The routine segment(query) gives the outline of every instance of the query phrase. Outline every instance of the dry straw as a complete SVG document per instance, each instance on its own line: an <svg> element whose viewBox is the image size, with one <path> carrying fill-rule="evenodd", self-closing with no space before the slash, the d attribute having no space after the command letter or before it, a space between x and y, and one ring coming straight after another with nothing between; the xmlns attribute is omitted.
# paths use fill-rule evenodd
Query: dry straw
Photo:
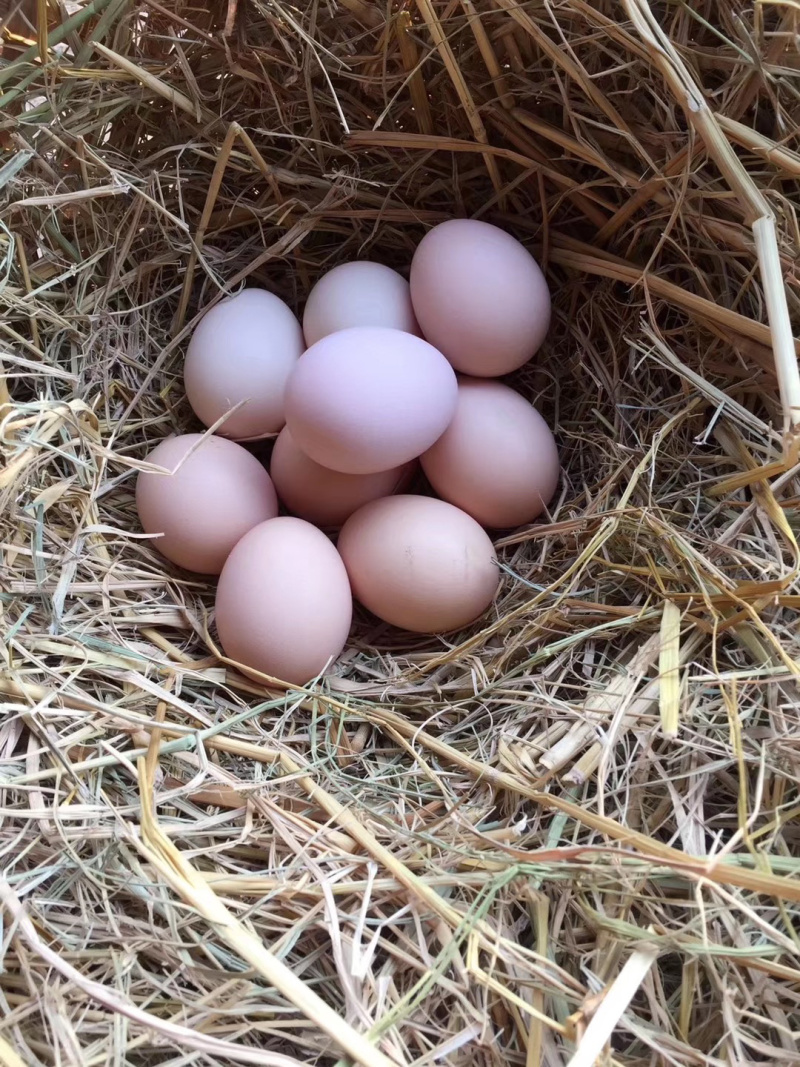
<svg viewBox="0 0 800 1067"><path fill-rule="evenodd" d="M2 943L0 1065L201 1063L627 1067L798 1062L800 959L798 642L799 352L797 3L636 0L410 0L406 3L120 0L57 3L0 4L4 27L0 79L0 508L2 513L0 811ZM335 674L304 692L244 680L215 644L212 588L165 565L137 527L131 490L150 446L192 423L181 389L181 354L199 312L243 283L267 286L299 309L311 283L332 264L360 256L405 268L425 227L456 214L489 219L521 237L547 268L556 307L547 348L514 382L553 423L564 453L564 481L545 521L496 538L503 590L482 624L443 640L408 636L361 617Z"/></svg>

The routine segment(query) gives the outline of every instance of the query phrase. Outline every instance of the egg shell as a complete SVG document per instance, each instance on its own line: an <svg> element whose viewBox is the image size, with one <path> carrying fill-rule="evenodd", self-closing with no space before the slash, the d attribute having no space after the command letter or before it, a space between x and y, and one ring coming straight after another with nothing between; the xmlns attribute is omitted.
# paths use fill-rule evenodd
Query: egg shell
<svg viewBox="0 0 800 1067"><path fill-rule="evenodd" d="M429 230L415 251L410 272L410 290L414 309L424 337L443 353L458 371L474 376L493 377L509 373L524 364L540 348L549 327L551 312L550 292L541 269L523 245L505 231L479 220L451 219Z"/></svg>
<svg viewBox="0 0 800 1067"><path fill-rule="evenodd" d="M409 482L417 466L415 461L387 471L361 475L354 475L333 471L318 464L298 448L288 427L284 427L275 443L270 466L270 473L280 499L290 512L321 527L331 529L339 527L355 510L374 499L393 494Z"/></svg>
<svg viewBox="0 0 800 1067"><path fill-rule="evenodd" d="M278 517L253 528L239 541L228 558L219 578L216 601L216 627L225 654L244 668L293 684L304 685L317 676L340 654L348 638L352 614L352 598L346 571L337 550L319 529L296 517Z"/></svg>
<svg viewBox="0 0 800 1067"><path fill-rule="evenodd" d="M349 518L339 534L338 547L349 576L354 597L382 620L413 632L428 633L444 632L465 626L481 615L492 601L500 581L492 542L480 525L465 512L442 500L414 495L386 497L366 505Z"/></svg>
<svg viewBox="0 0 800 1067"><path fill-rule="evenodd" d="M435 348L420 338L395 329L360 326L328 335L309 348L300 359L288 385L286 397L286 422L298 447L320 465L348 474L368 474L393 469L420 455L445 431L454 413L457 399L457 380L450 364Z"/></svg>
<svg viewBox="0 0 800 1067"><path fill-rule="evenodd" d="M303 317L303 328L306 344L310 346L329 334L348 328L360 326L373 326L393 328L419 335L419 329L412 307L408 282L398 273L385 265L369 261L354 261L341 264L329 271L318 281L309 294Z"/></svg>
<svg viewBox="0 0 800 1067"><path fill-rule="evenodd" d="M154 547L171 561L189 570L207 574L218 574L233 547L249 529L278 514L277 496L267 470L239 444L219 437L190 434L166 438L147 457L147 461L172 473L139 472L136 485L136 505L141 524L146 533L161 535L153 540Z"/></svg>
<svg viewBox="0 0 800 1067"><path fill-rule="evenodd" d="M287 381L305 347L299 322L288 306L275 295L261 289L249 288L211 308L196 327L189 343L184 368L184 381L187 397L197 417L209 428L238 404L244 402L215 432L235 440L255 440L280 431L285 422L284 399Z"/></svg>
<svg viewBox="0 0 800 1067"><path fill-rule="evenodd" d="M557 447L553 435L541 414L516 392L504 384L486 379L461 378L456 413L448 429L420 459L423 469L436 494L465 511L484 526L499 528L513 527L532 521L539 516L554 494L559 479L560 465Z"/></svg>

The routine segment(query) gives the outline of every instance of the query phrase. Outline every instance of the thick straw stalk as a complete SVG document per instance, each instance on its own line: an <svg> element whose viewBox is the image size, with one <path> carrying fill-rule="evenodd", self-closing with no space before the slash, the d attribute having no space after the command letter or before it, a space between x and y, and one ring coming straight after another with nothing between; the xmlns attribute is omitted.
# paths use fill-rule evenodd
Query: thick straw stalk
<svg viewBox="0 0 800 1067"><path fill-rule="evenodd" d="M794 462L800 445L798 438L800 423L800 378L776 236L775 218L766 199L736 155L696 81L654 16L647 0L623 0L627 12L691 124L698 134L741 204L753 232L767 307L769 325L786 431L787 462Z"/></svg>

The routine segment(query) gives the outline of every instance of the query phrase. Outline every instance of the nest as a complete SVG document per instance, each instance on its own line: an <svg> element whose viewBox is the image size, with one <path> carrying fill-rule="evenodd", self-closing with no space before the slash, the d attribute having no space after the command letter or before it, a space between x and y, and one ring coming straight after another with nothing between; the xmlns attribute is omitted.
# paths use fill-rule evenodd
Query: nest
<svg viewBox="0 0 800 1067"><path fill-rule="evenodd" d="M513 1065L517 1066L798 1063L798 651L797 450L798 190L797 5L706 0L453 0L188 3L184 0L45 1L8 7L0 71L2 574L0 903L5 914L0 1063L20 1064ZM261 688L226 663L214 638L212 586L167 565L138 527L132 497L137 468L161 436L195 427L182 393L181 360L193 322L214 301L245 283L268 287L298 309L317 276L346 258L372 258L404 270L426 227L458 214L483 218L515 233L543 263L554 295L554 327L543 352L511 382L538 404L558 434L564 480L545 520L497 539L503 589L481 625L444 639L405 635L362 615L335 674L308 691Z"/></svg>

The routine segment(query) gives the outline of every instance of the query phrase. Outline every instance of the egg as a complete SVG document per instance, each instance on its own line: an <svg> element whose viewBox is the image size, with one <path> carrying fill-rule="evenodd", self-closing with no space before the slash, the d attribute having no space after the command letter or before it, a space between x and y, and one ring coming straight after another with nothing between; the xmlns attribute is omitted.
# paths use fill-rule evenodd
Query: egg
<svg viewBox="0 0 800 1067"><path fill-rule="evenodd" d="M316 527L296 517L276 517L255 527L240 540L228 557L219 579L215 610L216 628L225 654L248 672L257 672L290 684L303 685L315 678L340 654L348 638L352 614L352 599L345 567L335 547Z"/></svg>
<svg viewBox="0 0 800 1067"><path fill-rule="evenodd" d="M290 379L286 395L286 421L295 442L304 453L323 466L346 474L370 474L398 467L421 454L445 431L454 413L457 399L457 381L451 366L440 352L419 337L391 328L356 327L328 335L310 347L300 359Z"/></svg>
<svg viewBox="0 0 800 1067"><path fill-rule="evenodd" d="M499 228L479 220L451 219L436 226L425 235L414 253L410 273L410 292L415 313L424 337L445 355L458 371L474 376L495 377L509 373L524 364L540 348L550 324L551 304L547 283L536 261L519 241Z"/></svg>
<svg viewBox="0 0 800 1067"><path fill-rule="evenodd" d="M136 506L141 524L146 533L156 535L153 544L159 552L174 563L189 570L207 574L218 574L235 544L252 528L278 514L278 501L271 479L265 468L239 444L219 437L190 434L166 438L147 457L148 462L171 473L139 472L136 485Z"/></svg>
<svg viewBox="0 0 800 1067"><path fill-rule="evenodd" d="M442 500L414 495L401 495L373 501L352 514L339 534L338 548L347 569L353 594L365 607L386 622L419 633L439 633L466 626L483 613L492 601L500 581L492 542L479 524L463 511Z"/></svg>
<svg viewBox="0 0 800 1067"><path fill-rule="evenodd" d="M539 516L555 492L560 472L559 456L554 438L545 420L536 409L514 390L499 382L466 377L459 380L458 401L455 415L447 430L421 458L423 469L436 494L465 511L485 527L506 528L529 522Z"/></svg>
<svg viewBox="0 0 800 1067"><path fill-rule="evenodd" d="M288 427L284 427L275 442L270 467L270 473L279 497L289 511L323 528L337 528L357 509L372 500L394 493L409 481L417 465L413 462L386 471L360 475L346 474L325 468L308 457L297 446Z"/></svg>
<svg viewBox="0 0 800 1067"><path fill-rule="evenodd" d="M351 327L362 326L381 326L397 329L418 335L419 329L412 307L408 282L398 273L385 265L368 261L352 261L338 266L326 273L310 291L303 317L303 331L307 345L311 346L326 335Z"/></svg>
<svg viewBox="0 0 800 1067"><path fill-rule="evenodd" d="M299 322L288 306L274 294L258 288L250 288L211 307L194 331L188 347L184 368L184 381L187 398L196 415L205 426L212 427L222 416L237 407L216 432L236 440L255 440L276 433L285 423L284 398L287 382L304 348L302 332Z"/></svg>

